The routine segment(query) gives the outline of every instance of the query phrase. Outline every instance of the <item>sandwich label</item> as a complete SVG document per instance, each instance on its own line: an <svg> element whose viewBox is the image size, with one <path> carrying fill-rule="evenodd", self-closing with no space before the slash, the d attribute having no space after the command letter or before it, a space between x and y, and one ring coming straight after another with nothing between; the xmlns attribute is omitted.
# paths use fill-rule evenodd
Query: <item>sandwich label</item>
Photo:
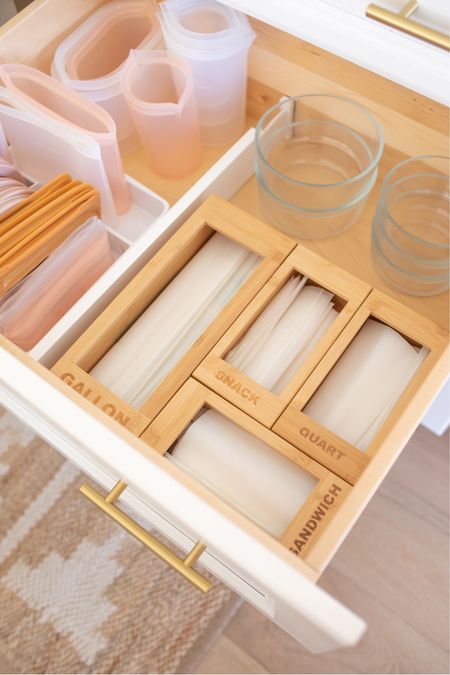
<svg viewBox="0 0 450 675"><path fill-rule="evenodd" d="M320 524L326 517L328 513L333 507L343 491L341 486L333 482L327 491L322 497L318 505L308 514L307 519L302 529L295 533L293 540L289 548L296 556L300 555L304 547L308 544L314 533Z"/></svg>

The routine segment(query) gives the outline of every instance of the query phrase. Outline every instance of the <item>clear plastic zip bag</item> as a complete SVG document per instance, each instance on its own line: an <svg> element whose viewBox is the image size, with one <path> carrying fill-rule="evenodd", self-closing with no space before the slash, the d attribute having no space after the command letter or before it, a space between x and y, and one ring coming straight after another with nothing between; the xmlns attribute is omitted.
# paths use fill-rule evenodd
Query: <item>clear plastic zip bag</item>
<svg viewBox="0 0 450 675"><path fill-rule="evenodd" d="M105 226L99 218L93 217L80 227L43 262L0 300L0 333L27 352L34 347L69 309L108 268L114 260Z"/></svg>

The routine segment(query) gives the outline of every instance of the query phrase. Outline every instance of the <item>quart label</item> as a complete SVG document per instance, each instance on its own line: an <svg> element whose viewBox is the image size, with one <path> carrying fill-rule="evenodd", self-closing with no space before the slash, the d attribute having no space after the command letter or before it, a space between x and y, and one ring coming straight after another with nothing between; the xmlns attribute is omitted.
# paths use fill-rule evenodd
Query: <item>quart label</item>
<svg viewBox="0 0 450 675"><path fill-rule="evenodd" d="M327 440L318 433L305 426L302 426L299 431L300 436L310 444L318 448L335 459L338 460L345 458L345 453L334 445L327 442Z"/></svg>

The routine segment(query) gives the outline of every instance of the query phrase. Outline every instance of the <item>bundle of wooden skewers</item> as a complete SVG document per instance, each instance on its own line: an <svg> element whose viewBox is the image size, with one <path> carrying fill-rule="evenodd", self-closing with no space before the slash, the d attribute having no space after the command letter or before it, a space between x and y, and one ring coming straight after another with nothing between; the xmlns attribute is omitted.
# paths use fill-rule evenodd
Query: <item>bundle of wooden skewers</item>
<svg viewBox="0 0 450 675"><path fill-rule="evenodd" d="M100 214L100 199L97 191L90 185L78 180L72 180L68 174L63 174L53 179L45 185L34 191L22 183L23 189L17 188L17 198L13 206L0 214L0 297L20 281L44 260L79 227L92 216ZM0 177L0 202L1 204L2 181Z"/></svg>

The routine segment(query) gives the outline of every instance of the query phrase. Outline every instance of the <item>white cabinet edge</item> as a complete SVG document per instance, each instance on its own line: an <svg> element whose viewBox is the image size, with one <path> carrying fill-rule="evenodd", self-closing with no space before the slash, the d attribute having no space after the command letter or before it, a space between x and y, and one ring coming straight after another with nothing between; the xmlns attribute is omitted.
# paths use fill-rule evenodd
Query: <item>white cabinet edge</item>
<svg viewBox="0 0 450 675"><path fill-rule="evenodd" d="M450 379L449 379L435 398L422 421L422 425L437 435L442 435L450 425Z"/></svg>
<svg viewBox="0 0 450 675"><path fill-rule="evenodd" d="M222 4L230 6L266 23L329 51L441 103L450 104L450 89L448 85L449 57L446 51L364 17L358 16L319 0L237 0L221 0Z"/></svg>

